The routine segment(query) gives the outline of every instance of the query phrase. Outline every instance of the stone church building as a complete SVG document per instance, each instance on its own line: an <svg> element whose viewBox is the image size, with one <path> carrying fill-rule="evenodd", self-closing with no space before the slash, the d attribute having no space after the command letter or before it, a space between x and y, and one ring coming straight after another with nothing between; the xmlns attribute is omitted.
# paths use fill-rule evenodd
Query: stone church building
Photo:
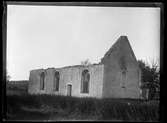
<svg viewBox="0 0 167 123"><path fill-rule="evenodd" d="M141 71L138 65L136 58L129 42L127 36L120 36L114 45L107 51L99 64L95 64L84 66L86 65L66 66L68 67L41 69L31 70L30 73L28 89L29 94L46 94L63 95L79 97L85 97L108 98L140 98L141 94L140 88L141 82Z"/></svg>

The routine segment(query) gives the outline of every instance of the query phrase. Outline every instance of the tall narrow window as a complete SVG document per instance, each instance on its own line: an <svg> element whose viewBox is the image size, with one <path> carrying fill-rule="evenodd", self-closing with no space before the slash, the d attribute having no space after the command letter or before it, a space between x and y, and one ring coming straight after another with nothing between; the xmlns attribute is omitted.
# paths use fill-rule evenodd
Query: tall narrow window
<svg viewBox="0 0 167 123"><path fill-rule="evenodd" d="M122 88L125 88L126 80L126 71L122 71Z"/></svg>
<svg viewBox="0 0 167 123"><path fill-rule="evenodd" d="M81 93L89 93L89 85L90 75L88 70L84 70L82 73L81 82Z"/></svg>
<svg viewBox="0 0 167 123"><path fill-rule="evenodd" d="M60 80L59 72L55 72L54 81L54 89L55 91L59 91L59 78Z"/></svg>
<svg viewBox="0 0 167 123"><path fill-rule="evenodd" d="M44 90L44 86L45 74L43 71L40 76L40 90Z"/></svg>

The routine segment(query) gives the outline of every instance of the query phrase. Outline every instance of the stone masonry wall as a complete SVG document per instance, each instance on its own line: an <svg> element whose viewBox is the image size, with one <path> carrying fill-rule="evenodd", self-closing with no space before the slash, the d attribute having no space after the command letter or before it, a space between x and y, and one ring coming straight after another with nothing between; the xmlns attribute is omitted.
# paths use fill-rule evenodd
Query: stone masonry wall
<svg viewBox="0 0 167 123"><path fill-rule="evenodd" d="M55 68L50 68L45 70L41 69L37 70L34 70L30 72L30 76L29 80L30 80L28 92L31 94L44 94L42 93L48 94L63 95L67 95L67 84L71 84L72 86L72 96L81 97L95 97L99 98L102 97L102 93L103 77L103 65L90 65L86 67L82 66L76 66L60 68L54 69ZM88 70L90 74L90 78L89 93L87 94L80 93L81 89L81 75L83 70L84 70L86 69ZM53 86L54 76L55 71L58 71L60 75L59 90L58 92L53 90ZM46 77L45 78L45 89L41 91L40 88L40 74L41 72L45 72Z"/></svg>
<svg viewBox="0 0 167 123"><path fill-rule="evenodd" d="M67 85L70 84L72 85L72 96L81 97L95 97L99 98L104 97L104 98L108 97L117 98L140 98L141 72L136 59L129 42L126 36L121 36L114 45L110 49L101 60L101 64L94 65L84 66L79 65L75 66L59 68L53 68L33 70L30 72L28 92L31 94L48 94L63 95L67 95ZM90 72L89 94L85 94L81 93L81 79L82 71L86 69ZM59 91L54 91L53 88L54 79L54 75L56 71L58 71L60 75L59 87ZM45 78L45 86L44 90L40 90L40 74L41 72L45 72L46 77ZM124 78L122 72L125 71L126 75Z"/></svg>
<svg viewBox="0 0 167 123"><path fill-rule="evenodd" d="M140 87L139 89L141 75L140 74L140 70L132 50L131 49L126 38L127 37L120 37L115 45L113 46L111 51L107 53L107 55L102 59L102 63L104 63L104 74L103 93L103 97L122 98L139 98L140 96ZM123 67L121 66L124 66L126 70L126 80L124 84L122 79L122 71Z"/></svg>

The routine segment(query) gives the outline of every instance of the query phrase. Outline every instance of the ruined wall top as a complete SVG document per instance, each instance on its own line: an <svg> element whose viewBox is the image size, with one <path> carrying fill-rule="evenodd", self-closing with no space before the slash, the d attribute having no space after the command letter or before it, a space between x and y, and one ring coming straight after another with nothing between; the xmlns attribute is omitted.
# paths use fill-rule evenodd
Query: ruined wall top
<svg viewBox="0 0 167 123"><path fill-rule="evenodd" d="M101 66L103 64L100 63L98 64L91 64L86 66L84 65L78 65L68 66L57 68L51 67L53 68L40 69L34 69L30 71L43 71L51 69L57 70L60 69L58 70L63 69L77 68L88 68L92 67Z"/></svg>

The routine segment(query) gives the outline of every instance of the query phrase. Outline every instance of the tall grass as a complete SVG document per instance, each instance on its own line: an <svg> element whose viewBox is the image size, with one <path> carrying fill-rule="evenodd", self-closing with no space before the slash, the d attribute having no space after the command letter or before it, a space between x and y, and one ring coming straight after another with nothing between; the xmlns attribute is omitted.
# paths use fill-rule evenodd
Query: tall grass
<svg viewBox="0 0 167 123"><path fill-rule="evenodd" d="M7 96L7 108L8 113L12 114L17 114L17 112L24 113L24 111L20 108L23 107L41 109L41 108L46 111L47 110L52 110L54 111L50 111L53 115L53 112L57 112L55 116L59 115L59 117L63 116L70 119L71 116L75 117L75 119L82 119L90 117L95 117L96 120L113 120L134 121L158 121L159 119L159 102L157 101L152 102L148 102L140 100L126 99L107 99L85 98L80 98L63 96L45 95L11 95ZM45 116L50 115L49 113L45 113ZM30 114L29 118L32 118ZM42 116L42 111L41 114Z"/></svg>

